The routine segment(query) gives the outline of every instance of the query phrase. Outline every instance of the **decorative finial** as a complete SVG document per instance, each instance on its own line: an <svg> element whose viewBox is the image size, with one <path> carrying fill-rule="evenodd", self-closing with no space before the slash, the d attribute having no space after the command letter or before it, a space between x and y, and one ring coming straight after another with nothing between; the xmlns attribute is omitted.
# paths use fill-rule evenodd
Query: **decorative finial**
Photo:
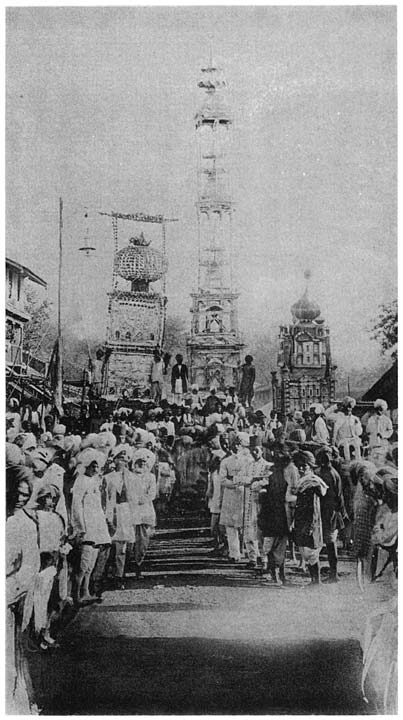
<svg viewBox="0 0 403 720"><path fill-rule="evenodd" d="M131 237L129 240L130 243L134 245L139 246L147 247L150 243L151 241L145 238L143 232L140 232L139 236Z"/></svg>

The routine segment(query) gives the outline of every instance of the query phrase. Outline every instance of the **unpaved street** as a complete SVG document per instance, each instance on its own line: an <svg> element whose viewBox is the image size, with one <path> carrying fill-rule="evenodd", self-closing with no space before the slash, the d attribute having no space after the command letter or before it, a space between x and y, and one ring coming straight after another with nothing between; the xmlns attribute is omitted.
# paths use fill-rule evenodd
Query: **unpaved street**
<svg viewBox="0 0 403 720"><path fill-rule="evenodd" d="M360 691L361 663L360 639L367 614L385 594L385 587L376 583L364 597L357 586L352 561L343 560L340 564L341 581L337 584L322 584L318 589L307 589L308 579L288 562L286 587L281 588L256 578L244 568L211 557L208 537L205 533L161 531L154 538L145 579L139 582L130 576L126 590L105 593L104 603L82 609L66 630L59 649L54 654L32 658L34 684L42 697L38 698L45 714L315 714L363 714L376 712L375 705L363 703Z"/></svg>

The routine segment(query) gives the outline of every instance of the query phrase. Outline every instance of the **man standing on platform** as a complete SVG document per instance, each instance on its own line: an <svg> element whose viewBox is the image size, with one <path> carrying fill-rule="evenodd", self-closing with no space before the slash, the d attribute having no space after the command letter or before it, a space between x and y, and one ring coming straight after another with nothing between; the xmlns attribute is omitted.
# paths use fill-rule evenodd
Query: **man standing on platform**
<svg viewBox="0 0 403 720"><path fill-rule="evenodd" d="M161 400L163 385L163 375L164 365L162 357L158 346L154 349L153 357L153 361L151 367L151 399L158 405Z"/></svg>
<svg viewBox="0 0 403 720"><path fill-rule="evenodd" d="M239 395L240 402L244 405L250 407L254 394L254 385L256 373L255 368L253 365L253 358L250 354L245 357L245 362L242 368L242 374Z"/></svg>
<svg viewBox="0 0 403 720"><path fill-rule="evenodd" d="M183 356L180 354L176 354L176 364L173 366L171 376L171 388L175 403L181 404L183 396L187 391L188 383L188 368L183 362Z"/></svg>

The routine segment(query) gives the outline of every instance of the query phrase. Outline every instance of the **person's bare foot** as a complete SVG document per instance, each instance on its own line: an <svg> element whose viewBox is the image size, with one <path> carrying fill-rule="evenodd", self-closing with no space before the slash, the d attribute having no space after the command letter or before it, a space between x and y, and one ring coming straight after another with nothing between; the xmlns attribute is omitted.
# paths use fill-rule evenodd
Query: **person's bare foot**
<svg viewBox="0 0 403 720"><path fill-rule="evenodd" d="M98 601L96 596L89 595L87 594L88 595L83 595L80 599L79 604L81 605L90 604Z"/></svg>

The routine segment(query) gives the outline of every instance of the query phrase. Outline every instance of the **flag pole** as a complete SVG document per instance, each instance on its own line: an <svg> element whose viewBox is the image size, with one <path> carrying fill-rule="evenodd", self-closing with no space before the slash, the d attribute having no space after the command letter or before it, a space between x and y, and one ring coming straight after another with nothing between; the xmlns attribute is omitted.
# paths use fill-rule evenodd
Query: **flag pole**
<svg viewBox="0 0 403 720"><path fill-rule="evenodd" d="M61 197L59 199L59 261L58 284L58 352L57 375L55 394L55 401L56 407L60 415L62 414L63 382L63 367L62 344L61 313L61 298L62 276L62 267L63 249L62 240L63 218L63 201Z"/></svg>
<svg viewBox="0 0 403 720"><path fill-rule="evenodd" d="M59 261L58 284L58 336L59 342L61 337L61 291L62 269L62 239L63 217L63 202L62 198L59 198Z"/></svg>

